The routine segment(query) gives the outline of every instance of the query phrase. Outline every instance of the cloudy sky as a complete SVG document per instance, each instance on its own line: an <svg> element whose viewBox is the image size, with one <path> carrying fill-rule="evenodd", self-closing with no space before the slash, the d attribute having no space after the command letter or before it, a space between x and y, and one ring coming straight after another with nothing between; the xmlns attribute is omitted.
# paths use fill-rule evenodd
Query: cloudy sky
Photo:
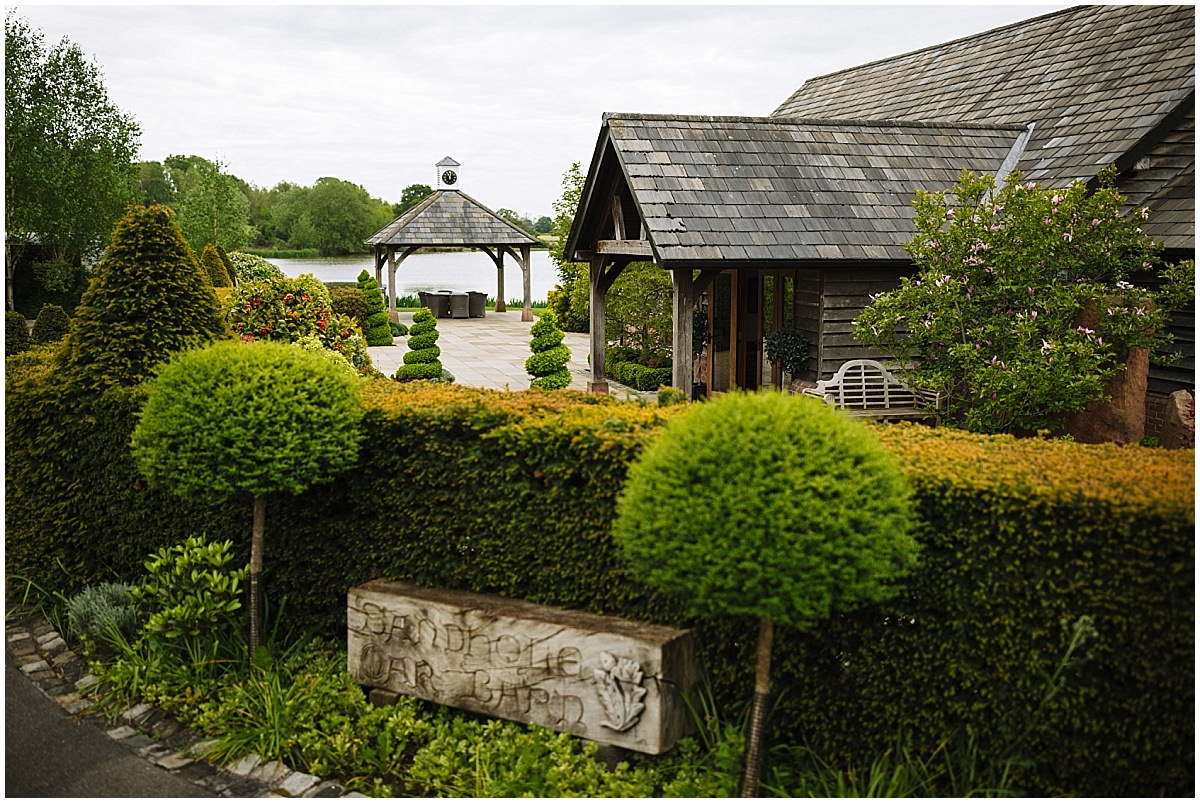
<svg viewBox="0 0 1200 803"><path fill-rule="evenodd" d="M326 175L359 184L375 197L394 203L410 183L436 184L434 165L447 155L461 162L462 190L492 209L508 208L535 219L551 211L572 162L588 166L605 112L766 116L807 79L1054 11L1066 5L635 5L259 5L19 5L6 7L45 35L48 46L66 36L99 65L111 100L141 124L141 160L160 161L170 155L196 155L221 162L229 173L264 189L285 181L307 186Z"/></svg>

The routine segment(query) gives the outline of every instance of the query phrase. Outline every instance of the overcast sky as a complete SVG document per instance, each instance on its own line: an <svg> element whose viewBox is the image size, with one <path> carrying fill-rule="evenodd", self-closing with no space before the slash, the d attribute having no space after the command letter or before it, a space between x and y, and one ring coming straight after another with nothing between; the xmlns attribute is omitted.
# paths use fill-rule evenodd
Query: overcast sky
<svg viewBox="0 0 1200 803"><path fill-rule="evenodd" d="M99 65L111 101L141 124L141 160L160 161L171 155L196 155L221 162L231 174L264 189L285 181L307 186L327 175L362 185L372 196L394 203L411 183L436 185L434 165L448 155L461 163L462 190L493 210L505 207L532 218L551 214L565 173L576 160L587 170L605 112L767 116L809 78L979 32L1068 7L1064 5L592 5L376 5L349 6L131 5L17 5L14 12L44 34L48 47L66 36Z"/></svg>

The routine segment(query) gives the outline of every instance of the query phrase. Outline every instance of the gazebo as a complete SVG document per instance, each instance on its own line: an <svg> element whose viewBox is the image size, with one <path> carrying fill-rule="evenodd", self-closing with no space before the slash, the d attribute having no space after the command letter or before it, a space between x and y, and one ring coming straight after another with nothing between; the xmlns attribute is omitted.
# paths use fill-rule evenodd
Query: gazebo
<svg viewBox="0 0 1200 803"><path fill-rule="evenodd" d="M531 247L540 243L537 239L453 186L458 182L458 164L448 157L438 164L438 190L366 240L374 248L376 281L382 286L382 271L386 263L388 271L388 304L391 321L397 321L395 277L398 267L404 259L423 248L436 247L474 248L485 252L497 267L496 312L505 312L504 255L512 256L521 267L523 276L523 298L522 321L532 321L530 275Z"/></svg>

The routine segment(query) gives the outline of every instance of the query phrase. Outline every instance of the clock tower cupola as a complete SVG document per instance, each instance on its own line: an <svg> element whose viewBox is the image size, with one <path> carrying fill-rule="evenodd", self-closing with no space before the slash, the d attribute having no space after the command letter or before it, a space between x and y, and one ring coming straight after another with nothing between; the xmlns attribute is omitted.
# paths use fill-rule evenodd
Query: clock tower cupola
<svg viewBox="0 0 1200 803"><path fill-rule="evenodd" d="M448 156L437 163L436 167L437 171L437 177L436 190L459 190L461 179L460 163Z"/></svg>

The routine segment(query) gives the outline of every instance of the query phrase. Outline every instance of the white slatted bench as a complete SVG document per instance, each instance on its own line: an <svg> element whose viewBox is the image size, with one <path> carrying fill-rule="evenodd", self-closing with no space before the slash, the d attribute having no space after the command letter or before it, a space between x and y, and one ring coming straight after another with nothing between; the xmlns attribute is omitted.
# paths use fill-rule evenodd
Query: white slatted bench
<svg viewBox="0 0 1200 803"><path fill-rule="evenodd" d="M828 404L843 408L853 416L880 419L917 419L937 416L943 402L938 392L911 388L898 379L886 366L876 360L858 359L845 362L831 379L817 381L816 387L803 389L802 394L822 399Z"/></svg>

